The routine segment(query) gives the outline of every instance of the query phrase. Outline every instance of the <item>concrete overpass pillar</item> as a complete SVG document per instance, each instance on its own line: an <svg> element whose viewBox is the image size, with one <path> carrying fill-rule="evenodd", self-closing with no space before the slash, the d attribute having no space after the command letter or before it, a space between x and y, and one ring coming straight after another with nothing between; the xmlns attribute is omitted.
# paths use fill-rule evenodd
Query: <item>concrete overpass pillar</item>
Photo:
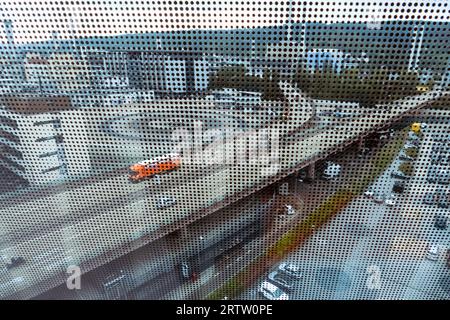
<svg viewBox="0 0 450 320"><path fill-rule="evenodd" d="M287 181L285 180L279 185L278 190L278 194L281 195L285 196L290 194L291 190L291 186L288 180Z"/></svg>
<svg viewBox="0 0 450 320"><path fill-rule="evenodd" d="M312 163L308 166L307 171L307 178L311 180L315 180L316 178L316 172L315 168L316 164L314 163Z"/></svg>
<svg viewBox="0 0 450 320"><path fill-rule="evenodd" d="M358 151L361 151L363 149L365 142L366 141L362 138L360 139L359 139L357 143L357 147Z"/></svg>
<svg viewBox="0 0 450 320"><path fill-rule="evenodd" d="M179 239L183 241L184 240L188 238L189 238L189 233L187 227L185 227L187 226L183 227L178 230L179 232Z"/></svg>
<svg viewBox="0 0 450 320"><path fill-rule="evenodd" d="M282 180L278 187L278 194L281 195L285 196L295 193L296 188L297 174L293 174Z"/></svg>

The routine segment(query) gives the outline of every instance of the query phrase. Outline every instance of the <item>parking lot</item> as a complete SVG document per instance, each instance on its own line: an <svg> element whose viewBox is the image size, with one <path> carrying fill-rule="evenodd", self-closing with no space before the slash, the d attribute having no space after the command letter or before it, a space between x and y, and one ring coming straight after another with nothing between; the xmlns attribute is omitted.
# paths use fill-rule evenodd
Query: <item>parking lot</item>
<svg viewBox="0 0 450 320"><path fill-rule="evenodd" d="M269 275L280 268L277 264L240 297L244 299L264 299L264 295L259 292L264 280L276 285L288 295L282 298L295 299L450 299L450 270L447 259L447 250L450 246L450 233L447 227L440 227L436 222L436 216L449 218L448 208L437 203L427 205L423 199L427 193L442 189L448 195L448 185L440 183L427 181L428 168L433 165L432 157L436 152L433 148L434 142L442 139L450 129L442 130L442 125L429 125L420 143L416 145L418 151L416 159L405 160L403 149L387 170L365 191L371 191L357 197L330 222L319 230L300 247L289 255L284 261L298 267L301 278L288 278L288 286L269 279ZM406 162L410 162L414 168L410 177L395 177L399 167ZM409 142L405 143L407 149L413 143ZM439 165L444 168L448 163Z"/></svg>

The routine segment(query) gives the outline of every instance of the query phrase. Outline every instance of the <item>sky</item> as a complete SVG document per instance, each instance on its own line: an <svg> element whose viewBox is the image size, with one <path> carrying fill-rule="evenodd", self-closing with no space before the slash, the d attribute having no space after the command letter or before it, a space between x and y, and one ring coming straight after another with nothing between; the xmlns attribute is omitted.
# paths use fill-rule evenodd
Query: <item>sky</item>
<svg viewBox="0 0 450 320"><path fill-rule="evenodd" d="M0 20L9 19L13 21L16 43L24 43L49 40L53 31L57 31L62 38L93 36L109 36L121 34L196 29L245 28L284 24L291 14L295 22L303 19L330 23L341 22L384 20L421 19L440 21L449 21L450 0L394 1L390 0L310 1L257 1L253 0L241 1L228 0L218 1L117 1L113 0L97 1L45 1L0 0ZM5 43L4 31L0 33L0 43Z"/></svg>

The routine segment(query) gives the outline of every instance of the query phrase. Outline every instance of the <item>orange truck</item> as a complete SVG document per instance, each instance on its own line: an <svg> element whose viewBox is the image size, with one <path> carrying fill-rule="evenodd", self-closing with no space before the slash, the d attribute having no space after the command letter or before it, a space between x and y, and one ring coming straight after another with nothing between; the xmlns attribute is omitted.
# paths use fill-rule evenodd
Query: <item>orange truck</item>
<svg viewBox="0 0 450 320"><path fill-rule="evenodd" d="M179 154L170 154L163 156L159 157L137 163L129 167L129 180L133 182L139 182L147 178L149 178L155 175L177 169L181 166L181 158Z"/></svg>

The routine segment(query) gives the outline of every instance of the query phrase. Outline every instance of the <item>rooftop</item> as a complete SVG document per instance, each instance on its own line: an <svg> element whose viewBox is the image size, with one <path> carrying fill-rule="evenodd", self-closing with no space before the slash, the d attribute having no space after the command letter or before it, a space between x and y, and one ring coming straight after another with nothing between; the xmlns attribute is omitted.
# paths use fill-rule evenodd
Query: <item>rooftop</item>
<svg viewBox="0 0 450 320"><path fill-rule="evenodd" d="M68 110L73 109L70 98L68 96L58 95L48 95L44 96L33 94L27 94L22 93L18 94L9 94L0 96L0 104L4 106L6 110L16 113L27 115L39 114L51 112L65 111Z"/></svg>

